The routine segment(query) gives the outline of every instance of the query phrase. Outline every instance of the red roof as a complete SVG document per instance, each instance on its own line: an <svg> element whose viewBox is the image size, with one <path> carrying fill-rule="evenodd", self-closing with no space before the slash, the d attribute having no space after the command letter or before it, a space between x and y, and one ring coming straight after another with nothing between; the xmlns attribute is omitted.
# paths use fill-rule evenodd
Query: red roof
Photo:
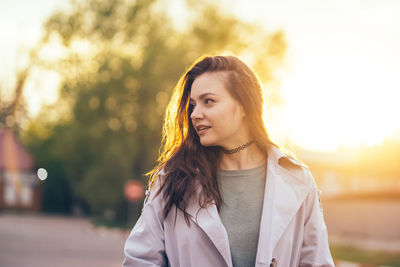
<svg viewBox="0 0 400 267"><path fill-rule="evenodd" d="M33 169L34 164L33 159L31 155L13 134L12 131L6 128L2 128L0 131L0 170L4 170L13 172L14 171L28 171Z"/></svg>

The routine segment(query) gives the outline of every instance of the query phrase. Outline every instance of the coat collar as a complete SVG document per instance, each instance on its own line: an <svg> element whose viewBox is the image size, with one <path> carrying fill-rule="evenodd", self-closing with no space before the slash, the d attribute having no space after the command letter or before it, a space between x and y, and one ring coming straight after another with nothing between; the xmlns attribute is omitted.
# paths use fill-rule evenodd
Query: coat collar
<svg viewBox="0 0 400 267"><path fill-rule="evenodd" d="M272 256L272 252L277 243L285 231L290 222L297 212L311 189L304 176L303 164L297 161L291 157L284 154L275 147L271 147L268 151L269 155L267 170L267 176L260 230L257 255L256 260L256 266L259 264L267 264Z"/></svg>
<svg viewBox="0 0 400 267"><path fill-rule="evenodd" d="M310 188L307 184L302 176L302 164L294 159L284 154L277 148L271 145L268 149L267 175L264 196L257 255L256 260L256 265L261 264L267 264L272 255L272 251L309 192ZM227 232L221 221L215 204L211 204L202 210L198 203L198 196L191 201L186 210L191 216L192 221L198 225L208 236L226 262L227 266L232 267L232 261ZM199 197L200 188L197 194Z"/></svg>

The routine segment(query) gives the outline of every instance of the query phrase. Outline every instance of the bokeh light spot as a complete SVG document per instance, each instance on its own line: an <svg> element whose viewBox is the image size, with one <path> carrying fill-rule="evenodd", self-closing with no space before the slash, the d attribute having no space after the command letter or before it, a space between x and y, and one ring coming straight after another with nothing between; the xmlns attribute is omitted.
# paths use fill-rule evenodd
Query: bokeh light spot
<svg viewBox="0 0 400 267"><path fill-rule="evenodd" d="M39 179L43 181L43 180L47 179L48 174L46 170L43 168L39 168L37 172L37 175Z"/></svg>

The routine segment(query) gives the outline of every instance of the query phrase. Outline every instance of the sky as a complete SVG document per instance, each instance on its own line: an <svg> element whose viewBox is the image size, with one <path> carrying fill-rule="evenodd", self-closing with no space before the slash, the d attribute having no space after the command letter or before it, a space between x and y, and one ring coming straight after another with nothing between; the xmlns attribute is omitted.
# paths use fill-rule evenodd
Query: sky
<svg viewBox="0 0 400 267"><path fill-rule="evenodd" d="M304 147L317 150L332 150L340 146L365 145L369 146L381 143L389 134L394 138L400 136L400 81L399 77L400 65L400 1L355 1L351 0L323 1L313 0L291 1L253 1L254 5L242 5L242 1L236 0L234 7L236 13L244 19L261 23L269 30L283 29L287 37L289 47L287 59L287 69L281 73L280 79L282 83L281 91L286 102L286 106L271 113L272 122L280 127L269 127L272 131L277 130L274 135L278 138L288 133L291 141Z"/></svg>
<svg viewBox="0 0 400 267"><path fill-rule="evenodd" d="M18 67L25 66L27 61L27 49L34 46L40 39L43 33L42 23L55 11L68 7L68 0L62 0L55 1L51 0L37 0L33 1L25 0L16 0L10 1L4 0L0 0L0 35L2 39L0 43L0 79L1 85L8 86L14 82L15 71ZM30 100L27 101L29 111L32 116L36 115L43 104L50 104L56 101L58 96L57 90L58 78L51 75L42 83L47 85L43 87L36 84L28 84L25 89L25 98Z"/></svg>
<svg viewBox="0 0 400 267"><path fill-rule="evenodd" d="M332 151L340 146L375 145L379 144L386 138L400 138L400 81L399 77L400 65L400 1L392 0L304 0L300 1L276 0L234 0L228 1L222 0L228 10L244 20L258 24L271 32L278 30L284 30L288 44L288 50L284 67L277 72L277 77L281 83L281 91L284 102L282 106L266 110L266 125L272 137L280 142L292 142L308 149L324 151ZM5 63L0 65L1 76L12 70L19 53L17 48L34 43L40 38L42 21L55 10L67 7L68 0L55 1L45 0L32 1L22 0L0 1L0 34L8 36L0 44L0 60ZM29 100L29 108L32 114L36 114L42 104L54 102L57 98L57 77L49 77L44 92L33 86L26 90ZM176 14L183 14L177 3L170 6Z"/></svg>

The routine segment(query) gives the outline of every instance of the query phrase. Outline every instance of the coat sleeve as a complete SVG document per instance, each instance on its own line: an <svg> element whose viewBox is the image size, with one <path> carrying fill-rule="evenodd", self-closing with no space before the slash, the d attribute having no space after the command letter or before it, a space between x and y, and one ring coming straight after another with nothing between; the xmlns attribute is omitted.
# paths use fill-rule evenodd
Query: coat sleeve
<svg viewBox="0 0 400 267"><path fill-rule="evenodd" d="M161 199L161 194L154 198L155 192L157 190L151 190L150 195L145 199L142 214L135 225L125 243L124 251L125 259L124 257L123 267L134 267L167 266L168 262L165 252L164 231L162 216Z"/></svg>
<svg viewBox="0 0 400 267"><path fill-rule="evenodd" d="M324 220L319 196L319 192L317 188L314 180L310 172L307 169L307 173L312 189L307 198L307 215L304 226L304 233L299 266L304 267L308 266L319 267L327 267L334 266L333 260L329 248L327 228Z"/></svg>

